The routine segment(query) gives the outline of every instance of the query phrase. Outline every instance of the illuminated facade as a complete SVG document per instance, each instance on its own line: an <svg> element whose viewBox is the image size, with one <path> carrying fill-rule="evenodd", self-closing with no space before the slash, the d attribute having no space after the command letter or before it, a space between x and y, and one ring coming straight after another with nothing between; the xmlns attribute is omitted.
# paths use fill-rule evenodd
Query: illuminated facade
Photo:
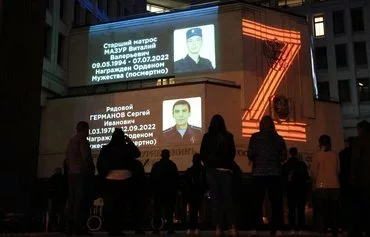
<svg viewBox="0 0 370 237"><path fill-rule="evenodd" d="M259 131L259 122L264 115L270 103L270 98L275 96L276 91L289 68L296 57L301 47L301 37L299 32L276 28L272 27L248 20L243 19L242 25L243 27L243 35L271 42L275 41L283 44L277 56L277 60L273 62L267 74L252 103L243 116L243 136L249 137L255 132ZM275 125L279 134L287 140L306 142L306 123L284 121Z"/></svg>
<svg viewBox="0 0 370 237"><path fill-rule="evenodd" d="M312 77L311 45L309 27L304 17L299 16L240 2L233 2L228 4L211 4L163 14L151 14L129 19L73 29L69 36L70 47L68 53L68 97L49 100L43 114L40 145L39 177L47 177L56 165L60 164L64 156L65 143L73 133L76 119L88 121L90 125L90 144L96 158L101 147L109 141L113 127L119 124L140 148L143 154L141 158L148 172L163 147L173 150L173 158L184 171L190 163L193 151L199 150L200 140L194 139L189 143L178 141L170 144L171 139L163 139L162 132L171 126L171 106L166 107L170 101L199 98L201 102L192 105L192 111L199 116L194 123L205 132L213 114L222 114L227 122L229 131L233 133L238 152L237 161L244 172L250 172L250 166L245 156L249 138L258 129L260 120L266 113L273 116L278 133L286 139L288 146L297 146L308 163L317 149L317 138L324 133L333 136L333 148L337 150L343 147L343 137L341 131L340 109L338 103L327 103L315 100L315 83ZM200 53L202 57L213 61L216 66L199 71L183 72L176 71L175 64L179 59L187 55L187 31L198 28L203 30L202 40L207 41L206 50ZM56 123L63 130L57 138L51 139ZM71 120L62 119L61 113L69 113ZM329 123L327 114L336 115ZM139 128L156 128L147 131Z"/></svg>
<svg viewBox="0 0 370 237"><path fill-rule="evenodd" d="M315 64L318 82L318 95L320 100L329 101L336 101L341 103L342 112L343 128L346 137L357 135L356 126L357 122L370 119L370 23L370 0L337 0L333 1L327 0L248 0L247 2L259 4L263 6L280 8L284 11L296 13L307 17L313 37ZM201 2L210 2L205 0Z"/></svg>
<svg viewBox="0 0 370 237"><path fill-rule="evenodd" d="M306 16L312 32L314 42L315 60L315 65L318 81L319 99L329 101L337 101L341 103L343 125L345 137L353 136L357 134L356 127L357 122L370 119L370 23L370 0L338 0L334 1L324 0L311 1L303 0L283 0L275 1L255 0L253 2L272 7L279 7L286 11L297 13Z"/></svg>

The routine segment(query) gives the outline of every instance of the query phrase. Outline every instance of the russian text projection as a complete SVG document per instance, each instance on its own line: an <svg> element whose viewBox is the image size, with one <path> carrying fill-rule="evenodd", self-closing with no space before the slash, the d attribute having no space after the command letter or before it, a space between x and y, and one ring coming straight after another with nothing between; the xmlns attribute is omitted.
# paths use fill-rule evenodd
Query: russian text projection
<svg viewBox="0 0 370 237"><path fill-rule="evenodd" d="M216 31L217 7L151 16L135 19L112 23L103 24L90 27L88 47L88 76L89 84L106 83L144 79L176 76L178 75L211 72L216 69Z"/></svg>

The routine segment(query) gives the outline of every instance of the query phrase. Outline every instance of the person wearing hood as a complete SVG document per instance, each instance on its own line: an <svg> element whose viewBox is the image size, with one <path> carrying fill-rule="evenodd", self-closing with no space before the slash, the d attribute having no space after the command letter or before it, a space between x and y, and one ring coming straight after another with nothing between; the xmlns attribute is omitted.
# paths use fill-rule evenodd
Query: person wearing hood
<svg viewBox="0 0 370 237"><path fill-rule="evenodd" d="M265 191L267 188L272 211L272 217L270 223L270 232L272 236L282 236L281 230L283 223L283 203L282 172L282 164L287 158L287 148L284 139L276 132L274 122L270 116L264 116L260 122L260 131L253 134L250 139L248 149L248 157L252 164L252 174L255 184L256 203L259 210L256 210L257 216L262 212L262 208ZM254 225L257 229L261 224L262 218L256 216Z"/></svg>
<svg viewBox="0 0 370 237"><path fill-rule="evenodd" d="M141 152L128 136L124 133L122 129L116 128L112 135L112 139L108 144L104 146L100 152L97 163L97 167L99 174L103 180L104 186L104 193L103 197L104 203L104 217L106 224L108 235L113 236L123 236L122 232L123 214L126 206L130 200L130 196L133 191L133 187L134 183L132 178L133 174L134 159L140 157Z"/></svg>

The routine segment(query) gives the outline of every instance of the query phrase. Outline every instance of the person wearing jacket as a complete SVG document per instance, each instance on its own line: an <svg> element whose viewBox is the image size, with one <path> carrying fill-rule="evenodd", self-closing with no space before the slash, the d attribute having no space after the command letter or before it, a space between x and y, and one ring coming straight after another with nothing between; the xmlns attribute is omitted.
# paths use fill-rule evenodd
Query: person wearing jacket
<svg viewBox="0 0 370 237"><path fill-rule="evenodd" d="M111 236L123 236L122 227L125 207L129 203L131 195L133 191L133 175L132 171L133 167L134 159L140 157L141 153L134 143L131 140L121 129L116 128L112 135L111 141L101 149L97 163L97 167L99 174L103 180L104 186L104 192L103 196L104 204L104 217L108 234Z"/></svg>
<svg viewBox="0 0 370 237"><path fill-rule="evenodd" d="M93 200L91 196L93 184L93 179L95 171L95 166L93 162L89 141L87 139L89 131L89 124L85 121L79 121L76 126L77 134L70 139L66 153L65 163L68 173L68 227L67 234L70 235L74 234L78 235L85 234L89 234L85 224L88 218L89 210L92 205Z"/></svg>
<svg viewBox="0 0 370 237"><path fill-rule="evenodd" d="M283 223L283 201L282 172L282 163L287 159L287 151L284 139L276 133L274 122L270 116L264 116L260 122L260 131L253 134L250 139L248 149L248 157L251 162L252 160L252 174L255 184L255 194L257 209L258 207L254 225L256 229L260 227L262 218L259 217L259 213L262 213L263 202L264 200L265 190L267 189L271 206L272 214L270 225L270 234L273 236L282 236L281 230Z"/></svg>
<svg viewBox="0 0 370 237"><path fill-rule="evenodd" d="M308 169L306 163L298 158L298 151L296 147L290 147L289 152L290 158L284 163L282 167L283 172L283 179L285 186L287 197L289 216L289 224L293 232L297 231L301 231L305 224L305 210L307 187L307 183L309 176ZM298 218L298 224L296 224L296 215Z"/></svg>
<svg viewBox="0 0 370 237"><path fill-rule="evenodd" d="M352 149L350 178L351 194L351 209L352 209L350 225L348 236L351 237L361 236L360 232L365 232L366 236L370 236L370 123L366 119L357 124L358 136L354 139Z"/></svg>
<svg viewBox="0 0 370 237"><path fill-rule="evenodd" d="M198 213L200 209L204 196L206 189L207 184L206 183L206 171L204 166L202 165L199 153L194 153L192 161L193 165L185 171L186 190L185 194L187 203L189 206L190 212L190 216L188 225L189 229L187 231L187 235L194 231L195 235L199 235Z"/></svg>
<svg viewBox="0 0 370 237"><path fill-rule="evenodd" d="M154 227L153 234L159 234L159 229L156 227L160 226L160 221L162 217L162 209L164 212L164 216L167 221L167 233L170 235L174 234L173 223L173 216L178 188L179 182L179 176L177 167L175 163L170 160L170 151L167 149L163 149L161 152L161 160L155 163L152 168L150 176L150 180L154 196Z"/></svg>
<svg viewBox="0 0 370 237"><path fill-rule="evenodd" d="M216 227L216 236L222 235L223 219L224 213L227 219L227 222L230 226L229 231L232 236L236 236L238 235L235 224L236 224L233 202L232 191L232 182L233 178L232 174L233 162L236 152L233 135L227 131L223 116L217 114L212 117L207 133L203 137L200 149L200 156L206 168L208 185L209 185L212 202L212 216L213 222Z"/></svg>

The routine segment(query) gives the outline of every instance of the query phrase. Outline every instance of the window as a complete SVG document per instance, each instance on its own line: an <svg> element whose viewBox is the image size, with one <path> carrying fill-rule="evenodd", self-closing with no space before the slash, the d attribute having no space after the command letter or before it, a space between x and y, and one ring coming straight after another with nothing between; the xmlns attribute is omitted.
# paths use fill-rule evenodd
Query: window
<svg viewBox="0 0 370 237"><path fill-rule="evenodd" d="M350 87L349 80L339 80L338 83L338 85L339 99L341 103L351 102L350 91Z"/></svg>
<svg viewBox="0 0 370 237"><path fill-rule="evenodd" d="M321 100L330 100L330 91L329 82L318 82L318 98Z"/></svg>
<svg viewBox="0 0 370 237"><path fill-rule="evenodd" d="M369 78L358 78L357 81L357 85L358 91L359 101L370 101L369 84Z"/></svg>
<svg viewBox="0 0 370 237"><path fill-rule="evenodd" d="M51 54L52 36L52 27L47 24L45 24L44 47L44 57L49 59L51 58Z"/></svg>
<svg viewBox="0 0 370 237"><path fill-rule="evenodd" d="M364 21L363 14L363 10L360 6L360 8L357 8L351 9L351 13L352 29L353 32L360 32L364 31Z"/></svg>
<svg viewBox="0 0 370 237"><path fill-rule="evenodd" d="M304 4L305 0L279 0L278 3L279 6L302 6Z"/></svg>
<svg viewBox="0 0 370 237"><path fill-rule="evenodd" d="M85 14L85 24L91 24L92 22L92 15L90 11L86 9Z"/></svg>
<svg viewBox="0 0 370 237"><path fill-rule="evenodd" d="M52 8L51 1L52 0L45 0L46 4L44 5L46 5L46 9L51 9Z"/></svg>
<svg viewBox="0 0 370 237"><path fill-rule="evenodd" d="M355 65L358 66L362 66L367 65L367 59L366 42L355 42L354 45L354 51Z"/></svg>
<svg viewBox="0 0 370 237"><path fill-rule="evenodd" d="M63 65L63 46L65 37L61 34L59 34L58 39L58 48L57 61L58 65L64 66Z"/></svg>
<svg viewBox="0 0 370 237"><path fill-rule="evenodd" d="M122 5L120 1L117 1L117 9L116 7L117 11L116 15L117 13L117 17L120 17L122 14Z"/></svg>
<svg viewBox="0 0 370 237"><path fill-rule="evenodd" d="M104 9L104 5L102 0L98 0L98 2L97 2L99 10L104 11L105 13L106 9Z"/></svg>
<svg viewBox="0 0 370 237"><path fill-rule="evenodd" d="M158 13L160 13L168 11L169 9L164 7L152 4L147 4L146 8L147 10L148 11Z"/></svg>
<svg viewBox="0 0 370 237"><path fill-rule="evenodd" d="M345 33L344 22L344 12L342 11L334 11L332 17L333 15L333 31L334 35L343 34Z"/></svg>
<svg viewBox="0 0 370 237"><path fill-rule="evenodd" d="M320 37L325 36L324 21L324 16L322 15L320 16L315 16L314 19L314 32L316 37Z"/></svg>
<svg viewBox="0 0 370 237"><path fill-rule="evenodd" d="M315 55L316 67L318 70L327 69L328 67L327 58L327 54L326 47L319 47L315 48Z"/></svg>
<svg viewBox="0 0 370 237"><path fill-rule="evenodd" d="M106 12L107 16L111 17L110 16L111 10L110 11L111 5L111 1L107 0L109 1L106 1Z"/></svg>
<svg viewBox="0 0 370 237"><path fill-rule="evenodd" d="M347 67L347 55L346 44L338 44L340 45L335 45L335 49L336 63L337 68L342 68Z"/></svg>
<svg viewBox="0 0 370 237"><path fill-rule="evenodd" d="M64 16L65 2L65 0L60 0L60 17L63 21Z"/></svg>
<svg viewBox="0 0 370 237"><path fill-rule="evenodd" d="M75 25L79 25L81 21L81 13L80 15L81 9L80 3L79 1L75 1L74 14L74 23Z"/></svg>

